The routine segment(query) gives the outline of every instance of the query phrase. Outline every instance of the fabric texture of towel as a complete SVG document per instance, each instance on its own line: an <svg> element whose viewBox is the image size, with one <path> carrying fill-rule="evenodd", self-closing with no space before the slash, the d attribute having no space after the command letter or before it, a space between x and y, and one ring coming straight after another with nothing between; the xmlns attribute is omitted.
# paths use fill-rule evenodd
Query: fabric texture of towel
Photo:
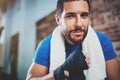
<svg viewBox="0 0 120 80"><path fill-rule="evenodd" d="M84 40L83 39L82 48L83 50L82 51L87 53L89 57L90 61L90 68L88 70L84 70L84 73L86 77L86 80L104 80L106 77L106 72L105 67L106 69L104 57L101 45L97 36L93 28L89 25L88 27L88 31L86 36ZM50 69L49 69L50 71L48 72L53 72L56 68L63 64L66 58L65 48L64 39L64 38L61 32L62 28L63 27L59 25L59 27L58 25L54 31L53 30L51 41L50 57Z"/></svg>

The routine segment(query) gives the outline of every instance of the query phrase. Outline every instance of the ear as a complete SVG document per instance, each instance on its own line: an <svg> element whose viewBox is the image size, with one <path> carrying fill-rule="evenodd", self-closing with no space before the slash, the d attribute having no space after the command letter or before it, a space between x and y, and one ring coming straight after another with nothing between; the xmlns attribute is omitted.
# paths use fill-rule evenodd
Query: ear
<svg viewBox="0 0 120 80"><path fill-rule="evenodd" d="M56 15L55 14L55 19L58 25L59 23L60 25L60 16Z"/></svg>

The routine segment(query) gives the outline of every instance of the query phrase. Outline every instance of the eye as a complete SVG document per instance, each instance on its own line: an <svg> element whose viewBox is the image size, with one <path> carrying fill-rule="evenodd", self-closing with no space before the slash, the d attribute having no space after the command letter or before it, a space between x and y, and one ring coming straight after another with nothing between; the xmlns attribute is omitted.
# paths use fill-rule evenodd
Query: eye
<svg viewBox="0 0 120 80"><path fill-rule="evenodd" d="M76 16L72 13L67 13L69 14L66 14L65 18L66 18L70 19L75 17Z"/></svg>
<svg viewBox="0 0 120 80"><path fill-rule="evenodd" d="M81 16L81 17L85 18L84 19L89 17L89 13L85 12L86 13L82 13Z"/></svg>

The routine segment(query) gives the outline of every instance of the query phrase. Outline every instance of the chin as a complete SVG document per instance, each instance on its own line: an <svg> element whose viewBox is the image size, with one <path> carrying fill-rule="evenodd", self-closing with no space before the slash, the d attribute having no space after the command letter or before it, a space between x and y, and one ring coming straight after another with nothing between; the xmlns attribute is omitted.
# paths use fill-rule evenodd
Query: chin
<svg viewBox="0 0 120 80"><path fill-rule="evenodd" d="M76 40L78 41L74 41L74 43L79 43L77 44L82 43L83 40Z"/></svg>
<svg viewBox="0 0 120 80"><path fill-rule="evenodd" d="M84 38L80 39L82 38L78 39L71 39L71 43L72 42L76 44L82 43L83 39Z"/></svg>

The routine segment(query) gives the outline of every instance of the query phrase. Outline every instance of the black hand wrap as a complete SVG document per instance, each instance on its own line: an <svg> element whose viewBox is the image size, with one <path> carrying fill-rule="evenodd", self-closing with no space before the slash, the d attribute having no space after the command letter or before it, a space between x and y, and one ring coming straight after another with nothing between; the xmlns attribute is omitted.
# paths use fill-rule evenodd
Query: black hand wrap
<svg viewBox="0 0 120 80"><path fill-rule="evenodd" d="M74 76L78 75L80 79L78 80L85 80L85 77L83 73L83 70L88 69L88 68L87 64L85 60L85 56L83 54L80 49L77 50L71 53L64 63L54 71L54 74L55 80L65 80L65 78L66 78L64 74L64 70L68 71L70 75L70 77L66 79L69 80L74 80L70 78L74 78L71 76L75 75Z"/></svg>

